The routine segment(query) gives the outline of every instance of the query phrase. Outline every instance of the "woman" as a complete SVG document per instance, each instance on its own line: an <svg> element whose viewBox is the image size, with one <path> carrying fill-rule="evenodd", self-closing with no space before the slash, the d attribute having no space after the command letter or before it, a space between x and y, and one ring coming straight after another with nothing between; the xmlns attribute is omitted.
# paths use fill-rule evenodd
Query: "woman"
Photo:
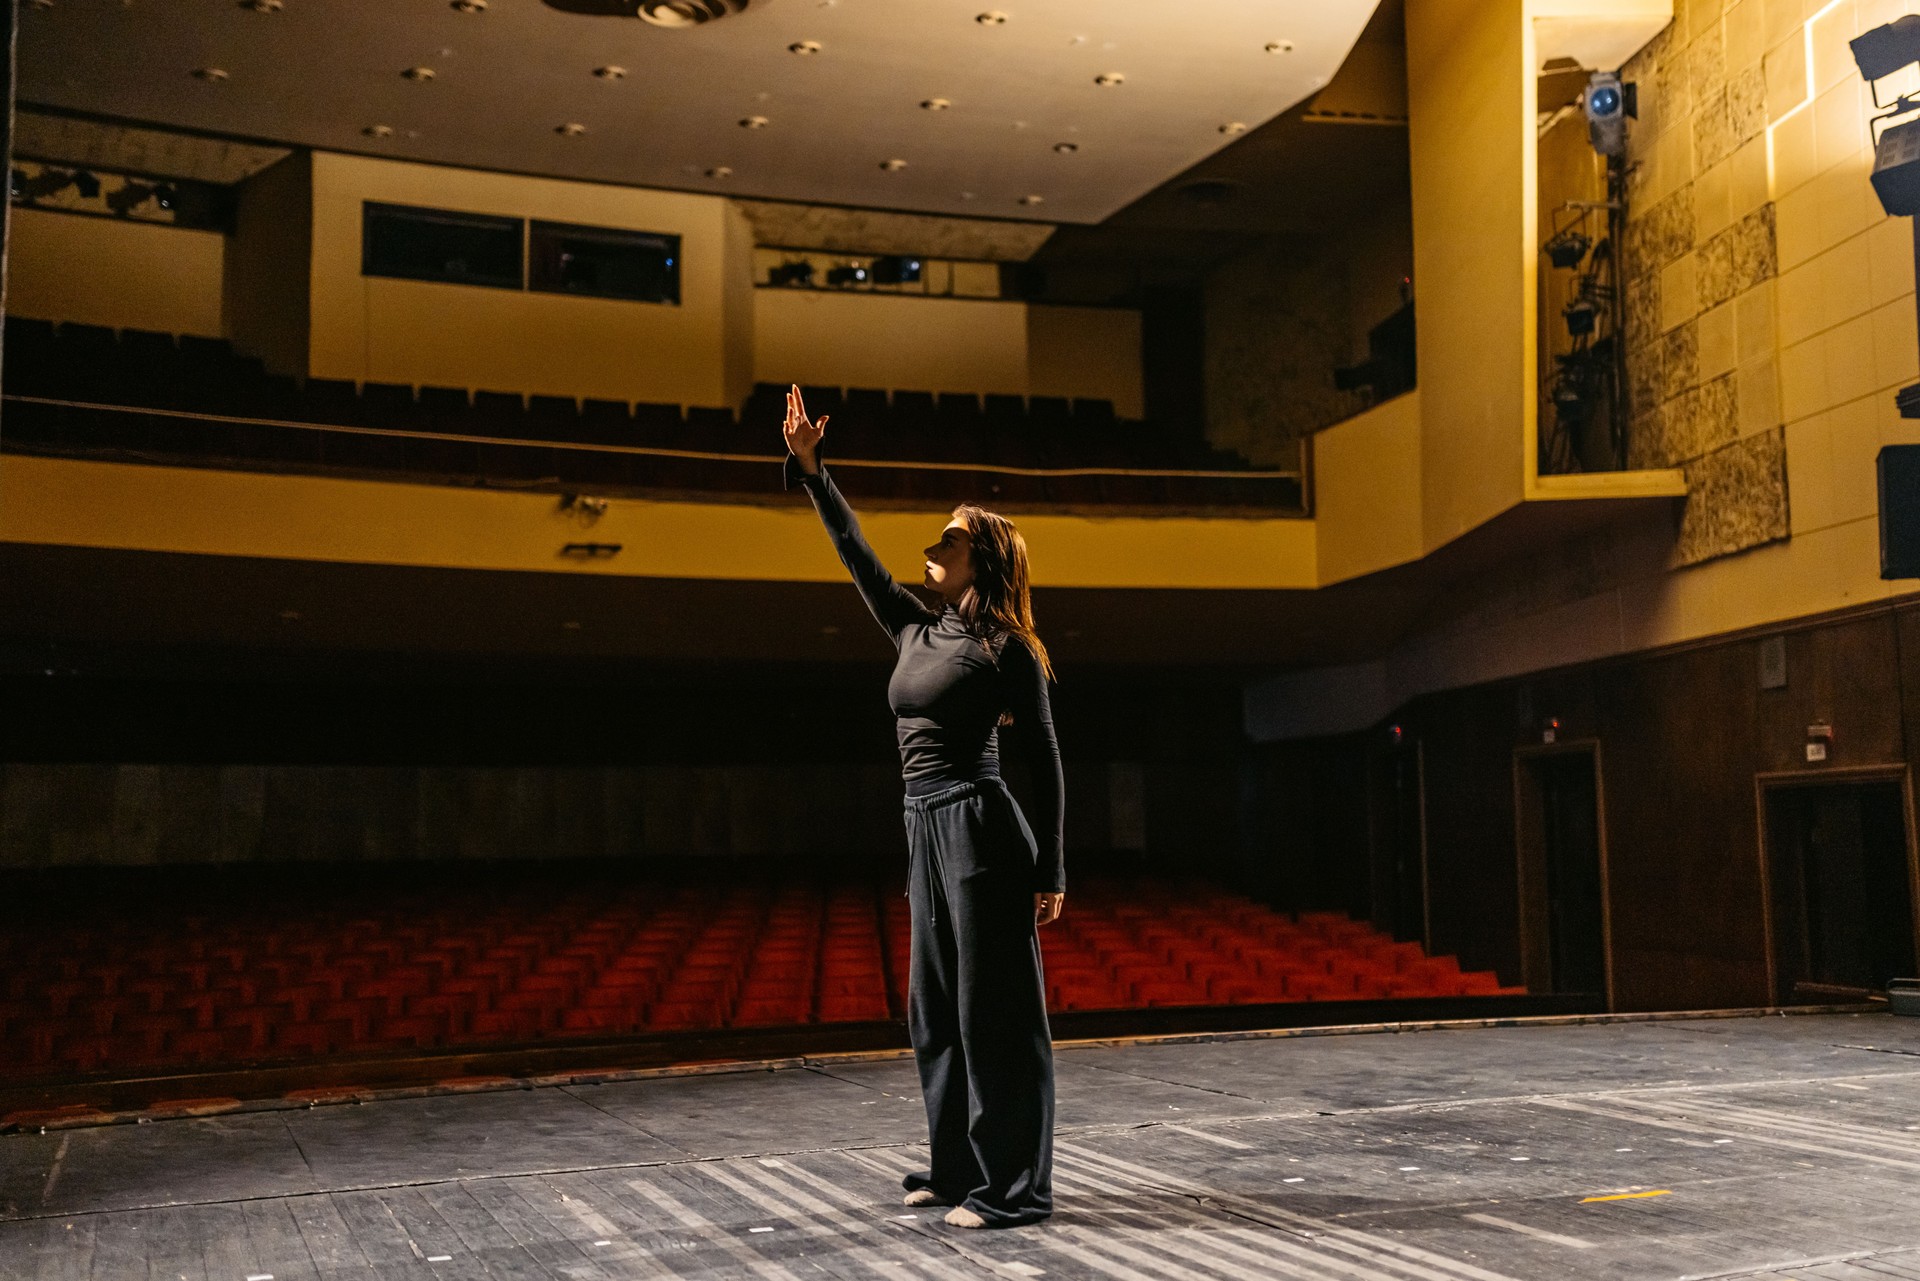
<svg viewBox="0 0 1920 1281"><path fill-rule="evenodd" d="M1055 920L1063 906L1063 778L1046 689L1051 667L1032 625L1025 542L1009 521L973 506L962 506L926 553L924 584L941 598L938 612L894 581L860 533L857 520L818 460L826 419L809 421L797 385L788 394L786 485L803 484L868 606L899 652L889 689L903 764L912 920L909 1025L928 1115L932 1168L904 1178L908 1206L949 1205L946 1223L965 1228L1013 1226L1038 1221L1051 1213L1053 1073L1037 927ZM1036 769L1039 842L999 777L997 728L1004 723L1021 735Z"/></svg>

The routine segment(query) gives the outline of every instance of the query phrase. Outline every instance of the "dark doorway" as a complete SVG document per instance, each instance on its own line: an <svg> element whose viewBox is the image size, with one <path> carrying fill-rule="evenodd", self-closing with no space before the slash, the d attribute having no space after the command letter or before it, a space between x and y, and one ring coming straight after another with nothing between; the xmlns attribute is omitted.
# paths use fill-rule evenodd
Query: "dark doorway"
<svg viewBox="0 0 1920 1281"><path fill-rule="evenodd" d="M1369 764L1368 807L1372 923L1401 941L1428 943L1421 764L1417 744L1402 744L1376 755Z"/></svg>
<svg viewBox="0 0 1920 1281"><path fill-rule="evenodd" d="M1606 934L1603 876L1603 846L1598 759L1591 745L1528 753L1517 758L1517 805L1525 971L1528 988L1538 993L1606 995L1607 991Z"/></svg>
<svg viewBox="0 0 1920 1281"><path fill-rule="evenodd" d="M1890 780L1770 786L1764 793L1776 998L1787 1003L1826 1001L1885 990L1888 979L1916 974L1910 863L1902 783Z"/></svg>

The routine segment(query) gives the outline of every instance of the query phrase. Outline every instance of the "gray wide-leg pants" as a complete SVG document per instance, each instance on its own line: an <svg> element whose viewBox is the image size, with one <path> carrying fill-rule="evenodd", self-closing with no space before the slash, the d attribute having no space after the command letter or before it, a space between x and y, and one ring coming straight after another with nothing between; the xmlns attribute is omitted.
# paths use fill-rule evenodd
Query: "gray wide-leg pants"
<svg viewBox="0 0 1920 1281"><path fill-rule="evenodd" d="M906 799L912 921L908 1019L930 1127L931 1170L904 1178L906 1189L931 1188L944 1199L974 1211L994 1227L1035 1222L1050 1215L1054 1081L1040 949L1033 917L1035 846L1031 831L1003 782L992 778Z"/></svg>

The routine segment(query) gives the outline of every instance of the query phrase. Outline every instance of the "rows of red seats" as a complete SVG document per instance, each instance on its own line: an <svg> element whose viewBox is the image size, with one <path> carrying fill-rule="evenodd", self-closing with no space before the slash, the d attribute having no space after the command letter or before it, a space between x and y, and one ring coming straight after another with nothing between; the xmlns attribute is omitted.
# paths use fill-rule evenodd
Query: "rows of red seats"
<svg viewBox="0 0 1920 1281"><path fill-rule="evenodd" d="M1503 987L1493 972L1464 972L1452 956L1429 957L1418 942L1397 942L1368 923L1332 913L1305 913L1296 918L1204 884L1093 881L1073 888L1070 911L1041 932L1049 1009L1059 1012L1187 1006L1524 994L1525 987ZM910 933L904 900L890 905L887 922L895 979L906 974Z"/></svg>
<svg viewBox="0 0 1920 1281"><path fill-rule="evenodd" d="M389 897L379 906L230 907L179 914L120 907L75 920L23 925L0 934L0 1077L203 1067L369 1053L500 1046L630 1034L879 1021L904 1015L910 926L901 890L865 882L838 886L668 885L521 889L506 895L450 891ZM1075 886L1065 917L1042 932L1050 1007L1063 1011L1190 1005L1473 995L1515 991L1341 916L1308 914L1297 919L1205 886L1093 882Z"/></svg>
<svg viewBox="0 0 1920 1281"><path fill-rule="evenodd" d="M890 1018L874 895L861 888L653 887L614 897L593 889L476 906L449 893L438 906L403 900L380 910L246 916L229 913L9 931L0 944L0 1074L182 1066L445 1047L473 1047L624 1033L879 1020Z"/></svg>

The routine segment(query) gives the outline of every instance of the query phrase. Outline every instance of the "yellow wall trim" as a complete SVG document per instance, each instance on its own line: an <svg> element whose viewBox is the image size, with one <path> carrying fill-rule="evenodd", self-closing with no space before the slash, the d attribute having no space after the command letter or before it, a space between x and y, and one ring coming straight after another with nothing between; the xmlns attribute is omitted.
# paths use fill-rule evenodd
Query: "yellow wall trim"
<svg viewBox="0 0 1920 1281"><path fill-rule="evenodd" d="M837 582L845 577L809 505L798 499L773 505L615 499L601 518L588 524L561 509L557 495L370 481L8 455L0 459L0 541L294 560L722 580ZM1035 583L1049 587L1295 589L1317 586L1313 522L1279 518L1132 517L1098 518L1006 511L1033 547ZM916 582L923 548L935 540L949 517L943 505L922 511L878 511L862 516L867 537L898 576ZM584 561L561 554L568 542L619 543L625 550L610 558ZM769 465L769 500L777 499L778 472Z"/></svg>

